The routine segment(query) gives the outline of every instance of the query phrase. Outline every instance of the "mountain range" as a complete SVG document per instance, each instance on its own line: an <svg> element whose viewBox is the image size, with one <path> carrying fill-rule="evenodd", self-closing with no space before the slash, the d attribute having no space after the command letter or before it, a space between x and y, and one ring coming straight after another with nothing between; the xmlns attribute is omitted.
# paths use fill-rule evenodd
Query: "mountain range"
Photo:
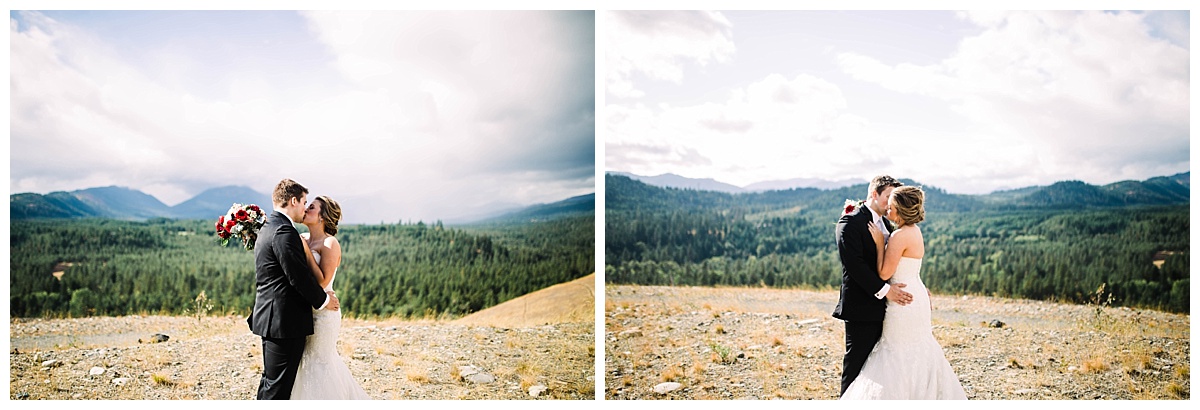
<svg viewBox="0 0 1200 410"><path fill-rule="evenodd" d="M1061 181L1045 186L1035 186L980 195L950 194L939 188L921 184L915 181L901 179L907 185L923 186L931 210L957 212L1014 209L1056 209L1112 207L1136 205L1165 205L1190 203L1190 171L1176 175L1155 177L1142 181L1122 181L1104 185L1093 185L1078 181ZM620 173L609 173L606 177L606 209L621 209L625 207L719 207L737 204L754 204L771 208L801 204L821 208L838 209L846 199L863 199L867 186L866 182L830 189L821 189L809 187L757 192L745 192L731 193L721 189L720 182L709 180L686 181L675 178L654 178L655 183L646 182ZM665 187L656 184L674 183Z"/></svg>
<svg viewBox="0 0 1200 410"><path fill-rule="evenodd" d="M543 221L566 215L574 215L595 212L595 193L577 196L553 203L533 205L479 222L482 223L518 223Z"/></svg>
<svg viewBox="0 0 1200 410"><path fill-rule="evenodd" d="M737 193L758 192L799 188L836 189L863 183L868 181L853 179L846 179L834 181L814 178L799 178L784 180L758 182L741 187L711 179L701 179L689 178L670 173L654 176L644 176L622 172L608 172L608 174L623 176L655 186L731 193Z"/></svg>
<svg viewBox="0 0 1200 410"><path fill-rule="evenodd" d="M192 219L213 219L225 213L233 203L251 203L270 208L271 200L269 196L243 186L228 186L209 189L177 205L168 206L152 196L137 190L124 187L111 186L85 189L68 192L60 191L47 194L27 193L14 194L10 196L10 220L49 218L105 218L131 220L143 220L153 218ZM547 219L560 215L595 210L595 194L588 194L549 204L540 204L516 209L500 215L486 218L485 222L494 222Z"/></svg>
<svg viewBox="0 0 1200 410"><path fill-rule="evenodd" d="M124 187L109 186L78 190L69 192L60 191L47 194L27 193L14 194L10 196L10 218L14 220L44 218L85 218L92 217L134 220L142 220L152 218L203 219L214 218L226 212L233 203L251 203L270 208L270 197L243 186L228 186L209 189L175 206L167 206L156 198L140 191Z"/></svg>

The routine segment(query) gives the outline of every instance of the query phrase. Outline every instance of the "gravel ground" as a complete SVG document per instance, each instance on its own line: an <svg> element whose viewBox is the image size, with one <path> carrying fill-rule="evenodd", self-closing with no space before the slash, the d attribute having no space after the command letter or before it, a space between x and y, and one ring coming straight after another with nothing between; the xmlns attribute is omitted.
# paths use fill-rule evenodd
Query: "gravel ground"
<svg viewBox="0 0 1200 410"><path fill-rule="evenodd" d="M206 317L130 316L71 319L10 319L10 400L59 400L82 399L135 400L191 399L253 400L262 370L261 341L246 328L244 317ZM456 399L555 399L588 400L595 399L595 339L593 322L514 328L459 325L445 322L379 321L344 319L338 350L369 395L375 399L451 400ZM494 381L472 382L474 371L494 377ZM170 337L166 342L151 342L151 337L159 332ZM529 392L543 390L535 397Z"/></svg>
<svg viewBox="0 0 1200 410"><path fill-rule="evenodd" d="M611 400L681 399L686 400L738 399L837 399L844 348L844 324L829 315L838 300L836 291L775 290L769 289L618 286L606 286L605 313L605 398ZM1084 306L999 298L934 295L934 332L971 400L1071 400L1188 399L1190 395L1190 316L1135 309ZM660 394L654 387L676 389ZM1004 324L994 328L993 319Z"/></svg>

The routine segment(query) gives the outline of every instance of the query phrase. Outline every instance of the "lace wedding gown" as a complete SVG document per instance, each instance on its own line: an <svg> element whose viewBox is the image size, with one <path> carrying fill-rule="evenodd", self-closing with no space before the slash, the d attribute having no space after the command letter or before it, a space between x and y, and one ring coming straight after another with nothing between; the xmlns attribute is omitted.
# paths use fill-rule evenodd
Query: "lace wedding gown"
<svg viewBox="0 0 1200 410"><path fill-rule="evenodd" d="M967 399L964 390L946 358L942 349L932 333L930 302L927 291L919 275L922 259L902 257L896 271L890 283L906 283L905 291L912 294L913 300L908 306L899 306L888 300L881 338L869 355L860 373L841 397L846 400L877 399L887 400L906 399L930 400L937 399Z"/></svg>
<svg viewBox="0 0 1200 410"><path fill-rule="evenodd" d="M307 337L305 347L290 399L295 400L349 400L353 399L370 400L364 390L354 378L336 350L341 321L340 311L321 310L313 310L314 334ZM319 264L320 254L313 250L313 254ZM324 289L332 290L332 280Z"/></svg>

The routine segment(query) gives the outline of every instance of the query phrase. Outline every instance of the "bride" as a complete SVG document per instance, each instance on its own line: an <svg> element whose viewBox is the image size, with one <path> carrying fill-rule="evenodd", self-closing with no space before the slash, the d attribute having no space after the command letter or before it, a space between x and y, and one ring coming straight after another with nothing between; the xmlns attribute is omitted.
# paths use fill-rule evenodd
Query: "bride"
<svg viewBox="0 0 1200 410"><path fill-rule="evenodd" d="M354 378L336 350L341 321L340 311L313 310L314 334L308 335L290 399L331 399L336 400L359 399L370 400L364 390ZM309 233L301 234L309 262L319 283L327 292L333 289L332 285L341 257L340 244L335 236L341 216L340 206L327 196L318 196L305 211L302 223L308 227Z"/></svg>
<svg viewBox="0 0 1200 410"><path fill-rule="evenodd" d="M902 306L888 301L883 323L882 336L870 353L860 373L847 389L841 399L923 399L967 399L964 390L932 333L930 297L919 275L924 249L923 237L918 223L924 220L924 192L918 187L904 186L895 189L889 198L886 217L894 222L897 228L886 242L882 233L872 224L867 225L879 250L876 267L882 280L905 283L914 298L910 304Z"/></svg>

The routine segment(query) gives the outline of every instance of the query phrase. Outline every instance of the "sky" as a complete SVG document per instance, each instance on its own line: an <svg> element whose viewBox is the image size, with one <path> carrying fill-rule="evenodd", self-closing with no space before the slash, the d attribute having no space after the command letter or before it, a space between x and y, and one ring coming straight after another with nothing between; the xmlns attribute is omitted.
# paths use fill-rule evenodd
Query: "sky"
<svg viewBox="0 0 1200 410"><path fill-rule="evenodd" d="M1033 11L604 11L597 13L603 33L605 99L599 125L604 136L604 169L650 176L669 173L745 186L757 182L804 178L865 180L884 173L954 192L972 195L1074 179L1100 185L1123 180L1138 180L1190 171L1190 27L1188 11L1131 12Z"/></svg>
<svg viewBox="0 0 1200 410"><path fill-rule="evenodd" d="M269 194L279 180L290 177L309 188L310 196L328 195L341 203L347 223L467 220L507 208L552 202L595 192L596 158L595 128L596 80L594 11L485 11L10 11L10 193L67 191L113 185L141 190L172 206L214 186L241 185Z"/></svg>

